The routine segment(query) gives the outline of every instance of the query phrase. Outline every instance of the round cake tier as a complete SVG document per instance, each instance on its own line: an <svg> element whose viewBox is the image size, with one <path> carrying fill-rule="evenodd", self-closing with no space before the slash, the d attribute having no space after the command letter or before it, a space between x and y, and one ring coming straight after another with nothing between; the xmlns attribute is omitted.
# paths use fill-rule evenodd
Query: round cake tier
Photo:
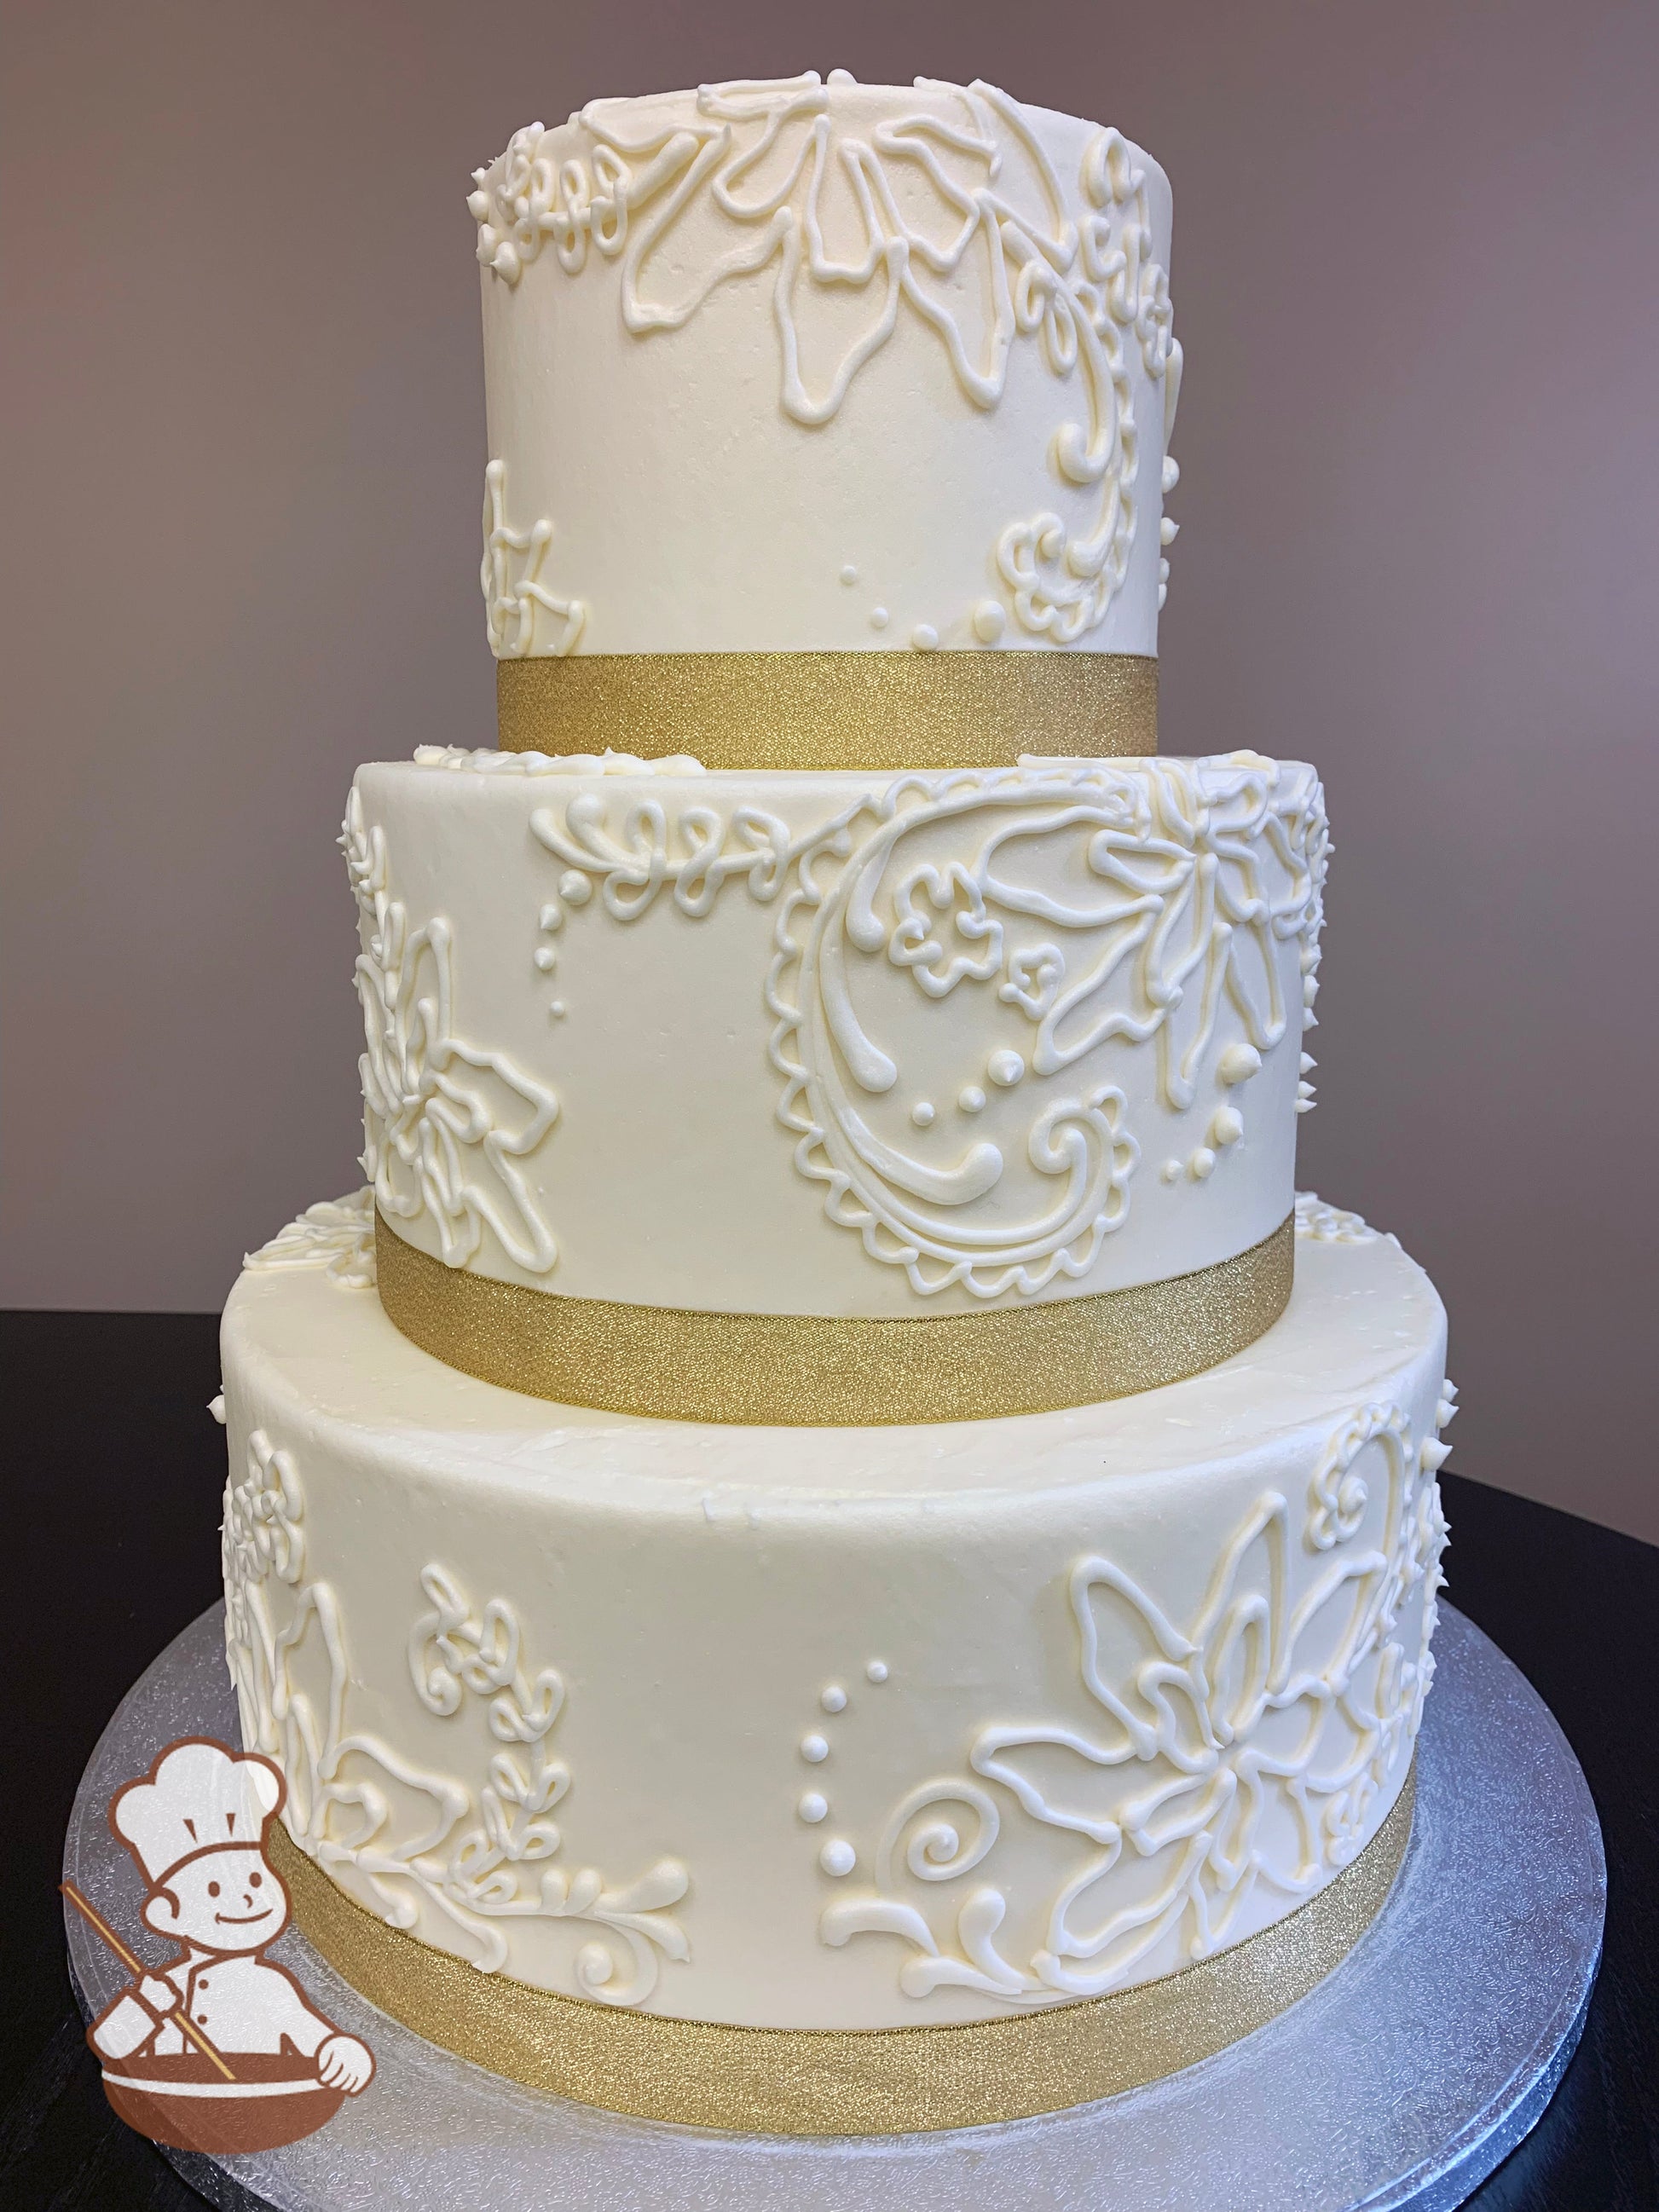
<svg viewBox="0 0 1659 2212"><path fill-rule="evenodd" d="M367 1160L396 1250L382 1277L389 1311L426 1348L485 1377L563 1401L666 1415L806 1422L968 1416L1093 1401L1193 1371L1247 1344L1283 1308L1304 1027L1311 1021L1328 837L1313 770L1247 754L1201 761L1051 761L941 775L702 774L694 763L436 751L358 772L344 838L361 915ZM933 1376L961 1376L962 1395L931 1400L878 1369L928 1363L855 1325L962 1319L964 1342L929 1347ZM751 1316L738 1370L705 1405L687 1395L718 1357L691 1328L705 1315ZM861 1412L832 1402L835 1375L856 1376ZM483 1301L478 1282L538 1296Z"/></svg>
<svg viewBox="0 0 1659 2212"><path fill-rule="evenodd" d="M1114 130L1017 103L988 84L861 87L842 72L592 103L551 130L532 123L475 179L489 426L483 578L490 645L502 664L555 656L1070 647L1096 654L1153 656L1164 571L1162 501L1176 475L1166 452L1181 378L1167 283L1171 199L1163 171Z"/></svg>
<svg viewBox="0 0 1659 2212"><path fill-rule="evenodd" d="M879 2029L1004 2019L1149 1983L1273 1926L1354 1867L1401 1792L1428 1680L1440 1542L1437 1430L1449 1413L1442 1306L1420 1268L1352 1217L1306 1206L1290 1309L1250 1351L1197 1378L1130 1400L1038 1417L898 1430L715 1428L560 1409L458 1375L407 1343L365 1286L373 1262L361 1206L319 1209L254 1259L228 1304L222 1341L231 1468L224 1531L229 1646L246 1741L283 1765L292 1840L344 1896L411 1936L405 1984L434 1947L529 1988L684 2021L800 2029ZM475 2027L488 1983L470 1975L462 1995Z"/></svg>

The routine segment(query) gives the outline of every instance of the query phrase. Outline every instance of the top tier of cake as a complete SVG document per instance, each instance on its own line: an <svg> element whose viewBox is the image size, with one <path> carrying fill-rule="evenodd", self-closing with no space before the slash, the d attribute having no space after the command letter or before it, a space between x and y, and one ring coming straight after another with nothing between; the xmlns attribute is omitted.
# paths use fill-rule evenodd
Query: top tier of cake
<svg viewBox="0 0 1659 2212"><path fill-rule="evenodd" d="M1166 449L1181 375L1168 292L1170 191L1158 167L1113 129L1016 103L988 84L864 88L841 72L592 103L555 129L532 124L476 180L489 422L483 586L496 658L1007 648L1152 657L1170 538L1161 504L1176 474Z"/></svg>

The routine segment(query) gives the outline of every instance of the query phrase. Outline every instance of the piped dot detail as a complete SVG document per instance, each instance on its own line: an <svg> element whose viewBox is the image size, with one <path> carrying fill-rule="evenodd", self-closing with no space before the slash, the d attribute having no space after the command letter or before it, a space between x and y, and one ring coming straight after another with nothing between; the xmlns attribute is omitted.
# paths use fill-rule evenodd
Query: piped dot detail
<svg viewBox="0 0 1659 2212"><path fill-rule="evenodd" d="M1234 1087L1250 1080L1261 1069L1262 1062L1261 1053L1246 1042L1235 1042L1226 1048L1218 1061L1217 1071L1218 1079L1224 1086Z"/></svg>

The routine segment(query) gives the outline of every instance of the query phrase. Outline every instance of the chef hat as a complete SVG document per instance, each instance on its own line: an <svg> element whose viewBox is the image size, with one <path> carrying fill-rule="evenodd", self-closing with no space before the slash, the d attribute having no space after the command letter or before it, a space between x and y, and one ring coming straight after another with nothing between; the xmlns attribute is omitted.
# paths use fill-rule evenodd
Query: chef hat
<svg viewBox="0 0 1659 2212"><path fill-rule="evenodd" d="M189 1739L167 1747L146 1777L127 1784L111 1800L109 1825L143 1866L152 1888L160 1887L184 1861L209 1850L260 1845L265 1822L282 1802L285 1785L277 1769L262 1756L234 1753L216 1741Z"/></svg>

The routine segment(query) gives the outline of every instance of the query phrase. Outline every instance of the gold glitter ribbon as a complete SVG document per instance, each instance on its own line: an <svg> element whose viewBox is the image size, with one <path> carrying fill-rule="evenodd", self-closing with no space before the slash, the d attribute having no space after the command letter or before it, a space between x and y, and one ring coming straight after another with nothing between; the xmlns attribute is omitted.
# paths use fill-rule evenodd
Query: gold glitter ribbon
<svg viewBox="0 0 1659 2212"><path fill-rule="evenodd" d="M973 2023L856 2031L746 2027L633 2012L544 1990L476 1967L392 1928L349 1899L273 1823L269 1854L289 1887L299 1927L329 1964L373 2003L426 2039L496 2074L593 2106L676 2124L787 2136L881 2135L978 2125L1054 2111L1133 2089L1204 2060L1265 2024L1309 1992L1346 1957L1382 1908L1407 1848L1414 1802L1414 1764L1392 1808L1368 1846L1320 1893L1284 1918L1229 1949L1170 1976L1121 1992Z"/></svg>
<svg viewBox="0 0 1659 2212"><path fill-rule="evenodd" d="M1294 1216L1244 1253L1181 1277L1036 1304L938 1316L890 1319L708 1311L567 1297L450 1267L408 1243L376 1215L379 1293L387 1316L410 1340L452 1367L489 1382L564 1404L668 1419L764 1425L875 1425L985 1419L1057 1410L1152 1389L1213 1366L1256 1341L1285 1309L1294 1275Z"/></svg>
<svg viewBox="0 0 1659 2212"><path fill-rule="evenodd" d="M497 662L498 733L502 750L558 754L617 751L647 757L690 753L709 769L830 770L980 768L1013 763L1021 755L1146 757L1157 752L1158 659L1145 655L1049 651L906 651L682 653L504 659Z"/></svg>

